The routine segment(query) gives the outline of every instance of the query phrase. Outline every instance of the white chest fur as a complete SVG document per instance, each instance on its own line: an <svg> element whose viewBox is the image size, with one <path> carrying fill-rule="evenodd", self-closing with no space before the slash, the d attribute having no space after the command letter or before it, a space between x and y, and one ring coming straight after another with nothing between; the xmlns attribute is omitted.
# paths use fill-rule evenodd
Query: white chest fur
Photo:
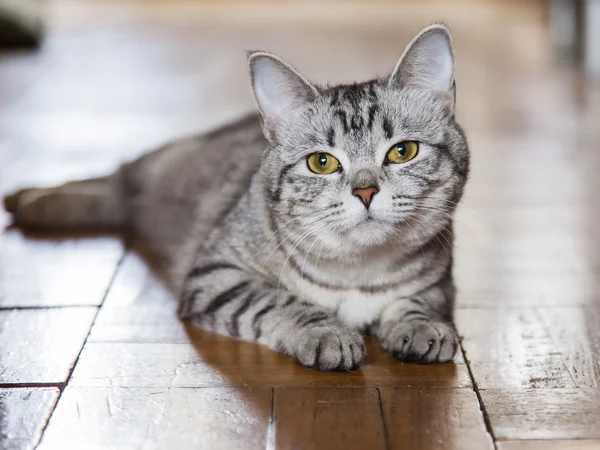
<svg viewBox="0 0 600 450"><path fill-rule="evenodd" d="M329 276L349 287L329 286L318 282L314 272L306 266L302 275L290 267L283 275L283 279L301 299L321 305L331 311L335 311L338 317L344 324L354 327L360 327L371 323L377 319L385 307L396 299L410 292L401 286L373 291L357 286L357 282L363 286L368 286L367 280L360 280L356 274L352 274L347 271L341 271L337 273L330 273ZM389 280L394 278L390 276Z"/></svg>
<svg viewBox="0 0 600 450"><path fill-rule="evenodd" d="M346 264L342 261L335 263L330 261L319 264L317 268L309 261L302 260L302 265L290 258L281 273L282 283L301 298L323 306L329 310L334 311L342 322L353 327L359 327L370 324L379 318L384 308L392 302L415 295L440 277L439 270L426 268L423 264L424 260L418 254L416 258L408 258L400 263L398 256L390 252L383 252L375 258L355 264Z"/></svg>
<svg viewBox="0 0 600 450"><path fill-rule="evenodd" d="M344 324L354 327L360 327L371 323L379 317L383 308L399 297L395 290L390 290L380 293L370 293L362 291L359 289L346 289L322 287L305 279L290 274L294 279L294 283L296 287L296 291L302 299L321 305L330 310L336 312L337 316Z"/></svg>

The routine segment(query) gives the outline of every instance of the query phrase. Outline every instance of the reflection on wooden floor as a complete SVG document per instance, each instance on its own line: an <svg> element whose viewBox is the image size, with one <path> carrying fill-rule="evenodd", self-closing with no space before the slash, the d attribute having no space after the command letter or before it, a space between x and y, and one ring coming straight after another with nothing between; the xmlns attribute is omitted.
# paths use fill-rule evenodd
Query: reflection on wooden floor
<svg viewBox="0 0 600 450"><path fill-rule="evenodd" d="M190 329L176 319L174 301L130 245L110 236L24 236L12 228L0 232L0 448L73 448L340 449L429 448L526 450L600 448L600 165L600 90L569 66L554 62L542 2L480 1L353 3L234 2L55 0L48 3L50 29L41 52L0 54L0 192L32 183L46 183L99 174L168 139L209 128L253 108L243 50L262 47L280 53L318 82L360 80L389 71L413 33L432 20L443 19L453 28L457 54L458 114L469 136L473 157L472 176L458 216L455 272L459 289L456 323L464 341L454 364L431 366L400 364L370 341L365 367L351 374L324 374L300 367L290 359L265 348ZM9 219L0 211L0 227Z"/></svg>

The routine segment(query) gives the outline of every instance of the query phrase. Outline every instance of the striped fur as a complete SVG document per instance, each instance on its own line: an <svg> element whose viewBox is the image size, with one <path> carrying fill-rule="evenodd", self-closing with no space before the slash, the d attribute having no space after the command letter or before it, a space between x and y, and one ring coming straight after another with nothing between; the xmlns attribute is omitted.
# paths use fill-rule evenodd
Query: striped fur
<svg viewBox="0 0 600 450"><path fill-rule="evenodd" d="M361 331L370 330L393 355L402 360L430 363L448 361L454 356L458 340L452 324L454 289L452 279L452 216L467 180L469 160L466 138L454 118L454 87L451 39L446 28L437 24L424 30L412 41L389 78L329 87L314 86L280 58L260 51L248 55L259 112L202 136L188 138L166 146L125 165L108 177L69 183L52 188L22 190L5 198L5 205L21 227L70 228L88 226L126 227L171 261L170 283L179 294L179 316L207 330L261 343L296 358L301 364L323 370L351 370L361 365L365 352ZM418 157L404 164L386 164L385 154L392 145L403 140L416 140L420 145ZM341 162L341 170L329 175L318 175L307 169L306 156L314 152L329 152ZM354 188L378 187L368 209L352 193Z"/></svg>

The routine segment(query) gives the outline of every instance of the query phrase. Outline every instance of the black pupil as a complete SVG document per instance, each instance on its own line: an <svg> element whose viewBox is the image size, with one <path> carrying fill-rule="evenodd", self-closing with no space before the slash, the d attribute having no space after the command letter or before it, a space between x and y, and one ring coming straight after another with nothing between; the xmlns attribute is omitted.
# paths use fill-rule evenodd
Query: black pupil
<svg viewBox="0 0 600 450"><path fill-rule="evenodd" d="M403 144L398 144L397 147L398 152L401 156L405 156L407 151L406 148L407 147Z"/></svg>
<svg viewBox="0 0 600 450"><path fill-rule="evenodd" d="M318 161L319 159L319 165L320 163L321 167L325 167L327 163L327 156L324 154L319 154Z"/></svg>

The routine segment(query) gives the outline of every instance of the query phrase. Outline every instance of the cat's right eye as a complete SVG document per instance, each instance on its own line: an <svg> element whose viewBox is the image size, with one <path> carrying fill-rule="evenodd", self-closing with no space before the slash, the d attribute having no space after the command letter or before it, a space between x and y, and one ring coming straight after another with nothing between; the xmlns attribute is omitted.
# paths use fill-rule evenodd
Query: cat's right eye
<svg viewBox="0 0 600 450"><path fill-rule="evenodd" d="M309 169L314 173L324 175L333 173L337 171L341 168L339 161L335 157L330 154L326 153L311 153L307 158L307 164Z"/></svg>

